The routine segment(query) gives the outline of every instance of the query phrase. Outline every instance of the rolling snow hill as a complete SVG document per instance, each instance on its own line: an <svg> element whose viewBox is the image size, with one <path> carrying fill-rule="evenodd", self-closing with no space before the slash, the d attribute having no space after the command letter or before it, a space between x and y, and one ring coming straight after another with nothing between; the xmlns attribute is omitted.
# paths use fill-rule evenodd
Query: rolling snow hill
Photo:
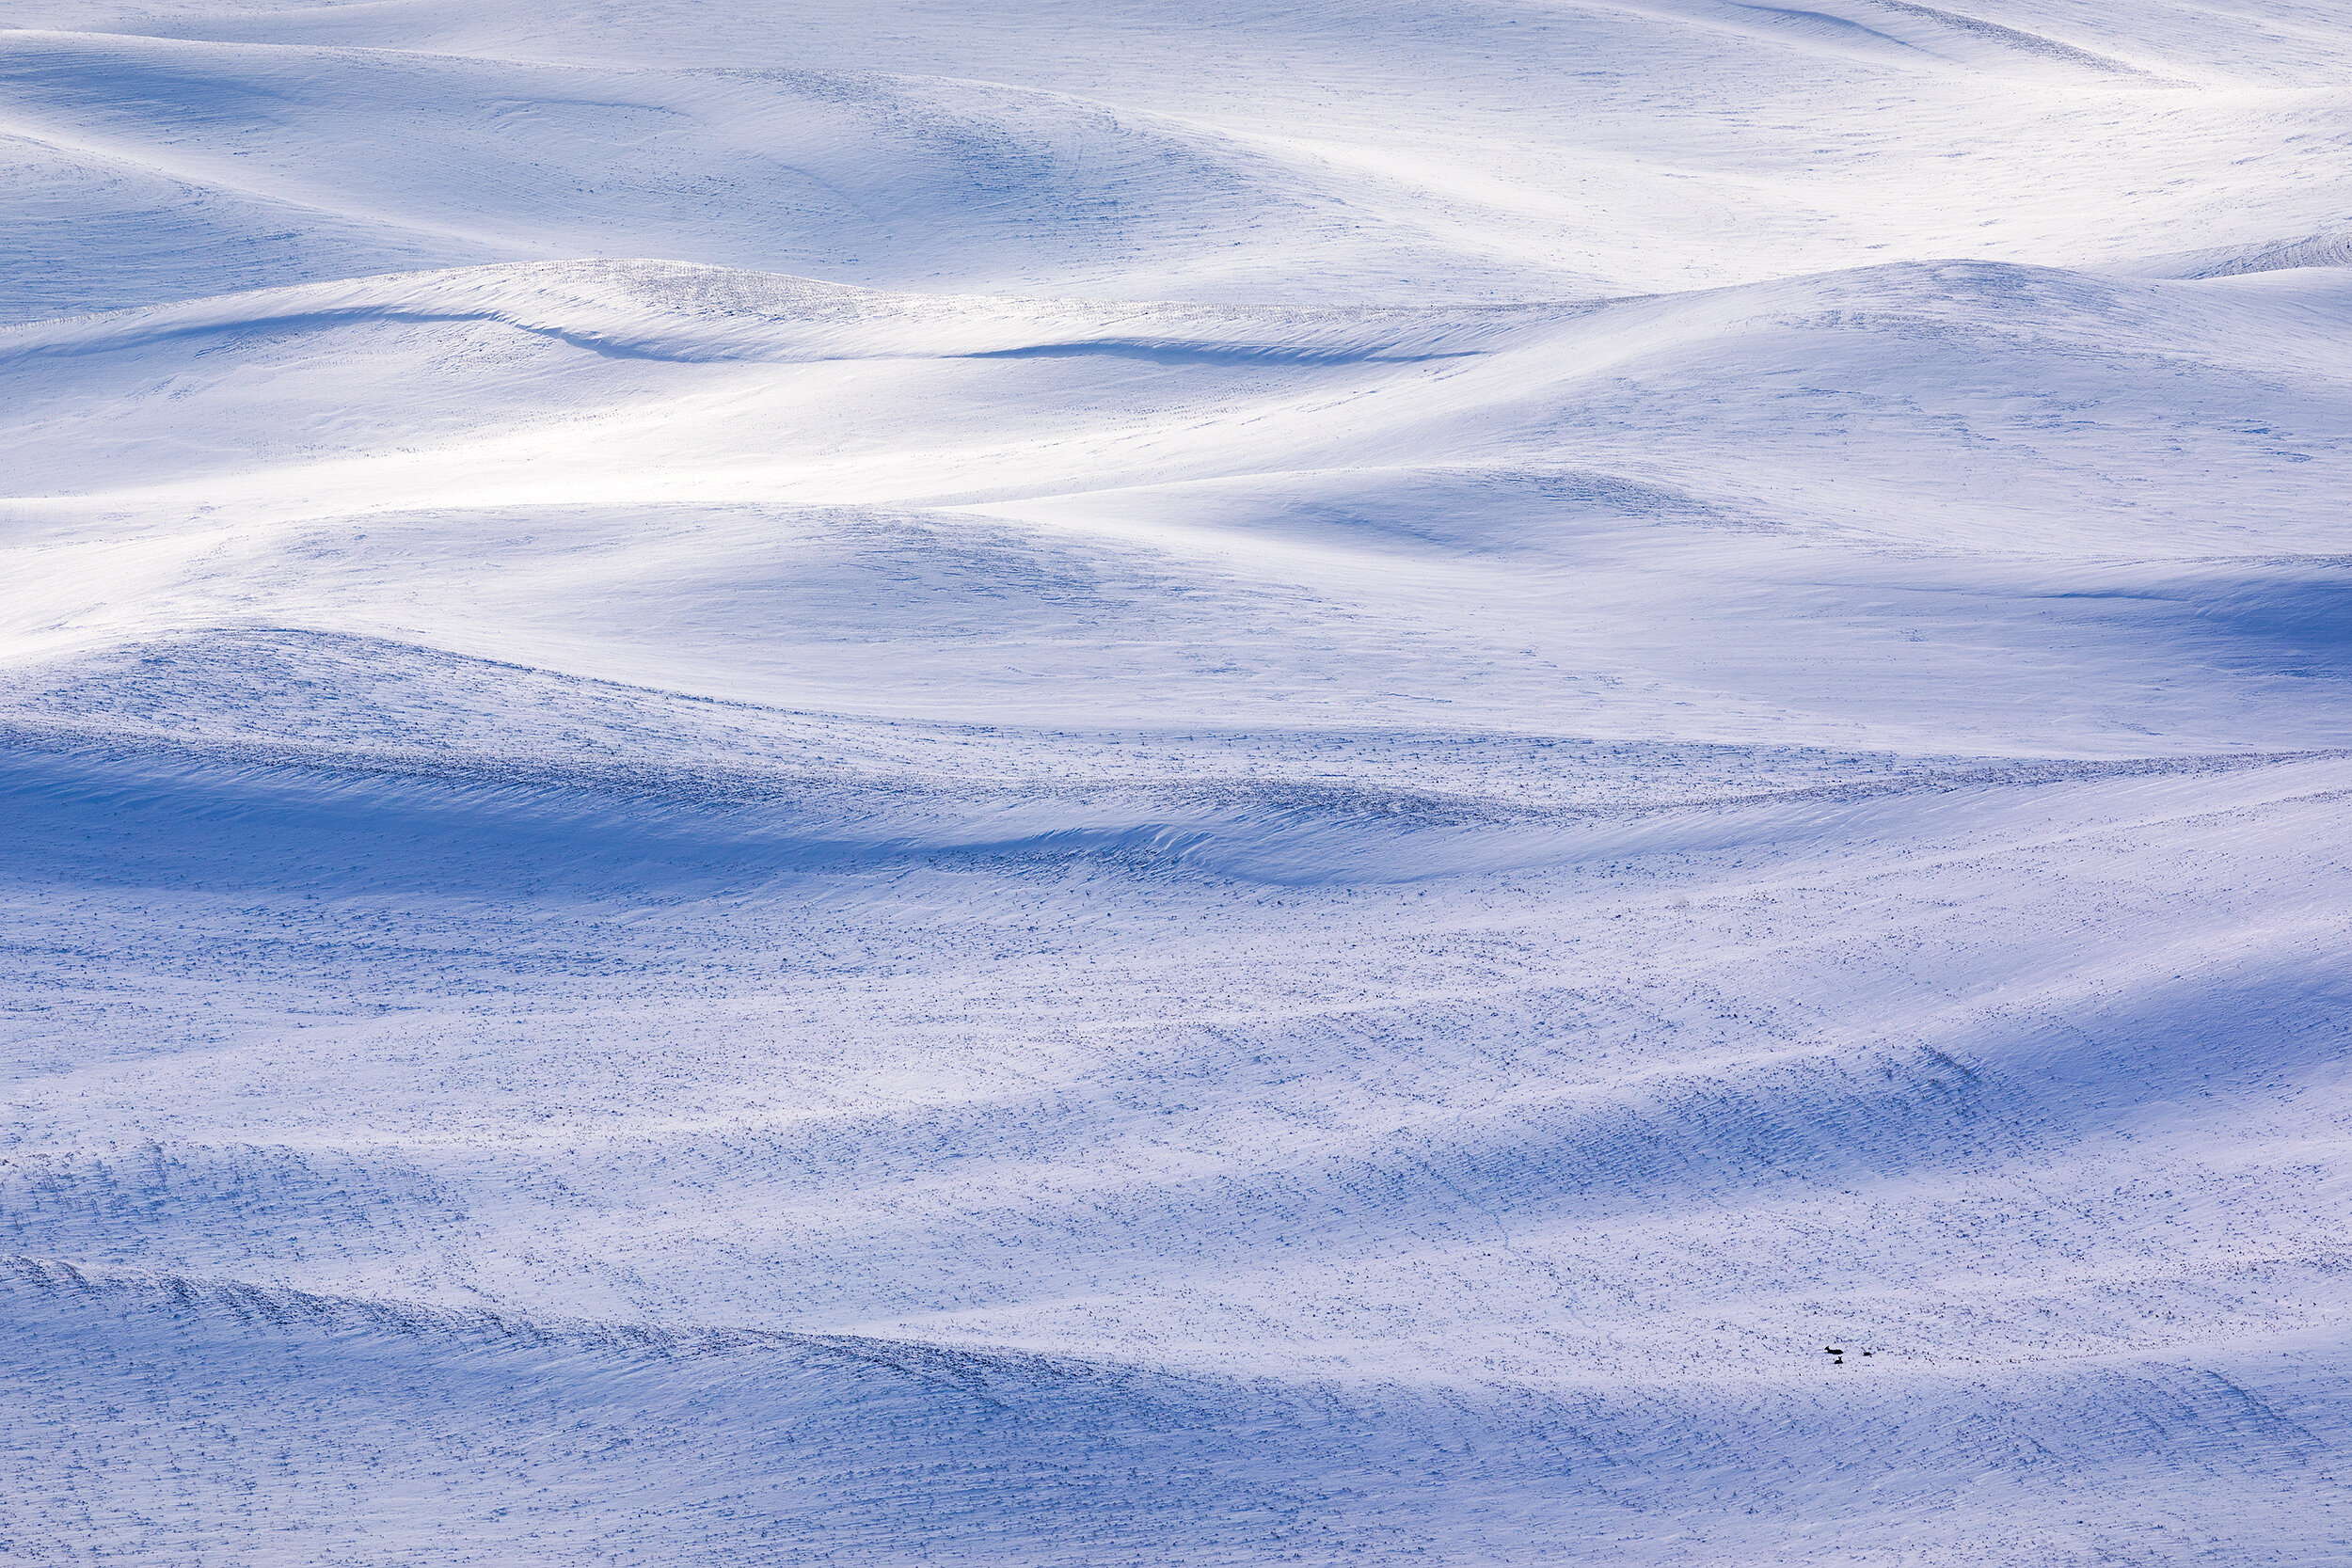
<svg viewBox="0 0 2352 1568"><path fill-rule="evenodd" d="M1863 0L1263 4L27 0L0 31L0 1034L8 1062L0 1182L0 1563L2033 1564L2333 1564L2352 1540L2352 15L2297 0Z"/></svg>

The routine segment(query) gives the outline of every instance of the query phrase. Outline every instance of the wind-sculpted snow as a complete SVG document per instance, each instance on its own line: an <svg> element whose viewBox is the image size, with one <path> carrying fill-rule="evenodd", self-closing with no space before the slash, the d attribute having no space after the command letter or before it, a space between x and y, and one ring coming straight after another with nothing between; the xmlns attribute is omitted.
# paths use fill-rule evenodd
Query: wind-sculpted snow
<svg viewBox="0 0 2352 1568"><path fill-rule="evenodd" d="M786 363L866 358L945 358L1098 352L1231 362L1405 360L1476 352L1472 345L1532 315L1563 313L1537 306L1424 311L1387 309L1313 310L1016 300L998 296L913 296L742 271L660 261L571 262L512 265L352 279L0 329L0 354L13 357L91 354L261 331L299 332L378 322L506 325L612 356L691 362L743 361Z"/></svg>
<svg viewBox="0 0 2352 1568"><path fill-rule="evenodd" d="M1900 1539L1904 1513L1952 1506L1950 1482L1885 1461L1989 1447L2035 1454L1976 1482L2011 1505L2053 1502L2042 1468L2098 1478L2113 1494L2061 1502L2088 1516L2068 1534L2092 1540L2128 1505L2148 1528L2183 1529L2178 1503L2115 1475L2118 1429L2160 1418L2196 1481L2276 1505L2336 1434L2312 1429L2309 1389L2254 1395L2225 1373L2143 1366L2014 1371L1990 1406L1969 1383L1941 1379L1826 1402L1799 1390L1599 1392L1549 1399L1391 1388L1301 1396L1277 1386L845 1337L668 1330L532 1320L161 1275L108 1275L4 1259L11 1375L31 1356L96 1354L68 1400L41 1407L23 1433L51 1446L64 1485L13 1528L100 1531L135 1553L199 1545L262 1561L296 1558L266 1539L293 1520L316 1549L377 1560L414 1556L539 1563L629 1553L650 1533L678 1555L824 1553L836 1560L1076 1563L1165 1558L1216 1563L1302 1557L1549 1556L1574 1535L1640 1552L1639 1518L1664 1495L1700 1496L1734 1518L1745 1501L1803 1496L1821 1523L1865 1552ZM1876 1452L1831 1480L1822 1437L1837 1431L1867 1433ZM160 1444L197 1432L206 1464L172 1465ZM2026 1556L2047 1547L2049 1536L2010 1524L1994 1539ZM159 1521L141 1499L160 1486L194 1528ZM135 1439L127 1458L89 1435L100 1425ZM1363 1499L1340 1520L1317 1506L1332 1493ZM2275 1547L2283 1533L2265 1523L2235 1545ZM436 1512L401 1507L419 1489L445 1499Z"/></svg>
<svg viewBox="0 0 2352 1568"><path fill-rule="evenodd" d="M2349 1551L2352 814L2351 24L2328 6L2010 0L1465 6L220 4L57 2L0 33L0 1561L52 1562L2323 1564Z"/></svg>

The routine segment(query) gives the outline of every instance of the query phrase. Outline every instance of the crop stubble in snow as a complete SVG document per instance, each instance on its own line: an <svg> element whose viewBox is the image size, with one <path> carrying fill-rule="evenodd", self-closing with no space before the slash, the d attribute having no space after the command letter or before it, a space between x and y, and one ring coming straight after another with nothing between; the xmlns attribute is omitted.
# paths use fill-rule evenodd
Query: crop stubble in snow
<svg viewBox="0 0 2352 1568"><path fill-rule="evenodd" d="M39 2L0 33L0 801L7 1149L0 1151L0 1561L2322 1564L2352 1552L2345 1351L2352 741L2352 24L2331 5L2020 1L1406 6L262 4Z"/></svg>

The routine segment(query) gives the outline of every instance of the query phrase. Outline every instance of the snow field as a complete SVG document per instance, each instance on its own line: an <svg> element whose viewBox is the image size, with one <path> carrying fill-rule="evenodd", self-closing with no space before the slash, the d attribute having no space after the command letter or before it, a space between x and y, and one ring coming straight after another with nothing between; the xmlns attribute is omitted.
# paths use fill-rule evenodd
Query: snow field
<svg viewBox="0 0 2352 1568"><path fill-rule="evenodd" d="M1608 6L187 5L42 5L0 34L0 1034L8 1062L0 1183L0 1560L33 1562L2311 1563L2345 1551L2347 559L2352 466L2344 19L2328 6L1841 0L1825 11L1686 0Z"/></svg>

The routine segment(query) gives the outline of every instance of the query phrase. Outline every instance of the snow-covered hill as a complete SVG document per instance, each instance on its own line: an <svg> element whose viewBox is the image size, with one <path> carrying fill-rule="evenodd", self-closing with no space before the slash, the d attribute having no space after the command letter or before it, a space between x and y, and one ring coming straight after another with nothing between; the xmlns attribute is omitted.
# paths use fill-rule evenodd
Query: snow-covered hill
<svg viewBox="0 0 2352 1568"><path fill-rule="evenodd" d="M2060 0L1138 5L373 0L326 5L30 3L0 36L0 1020L8 1107L0 1166L0 1562L2328 1564L2352 1550L2352 18L2331 4Z"/></svg>

